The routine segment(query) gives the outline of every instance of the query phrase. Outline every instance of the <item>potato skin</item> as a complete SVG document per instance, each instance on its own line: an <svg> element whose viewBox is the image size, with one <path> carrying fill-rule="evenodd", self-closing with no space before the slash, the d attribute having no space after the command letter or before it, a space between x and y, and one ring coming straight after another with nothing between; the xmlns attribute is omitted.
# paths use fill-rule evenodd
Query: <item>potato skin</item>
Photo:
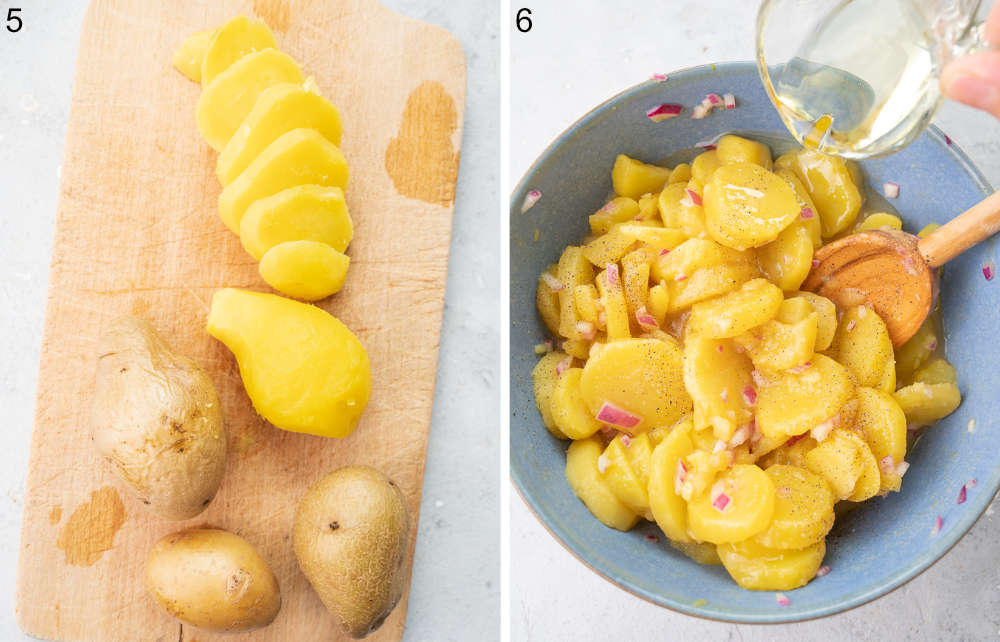
<svg viewBox="0 0 1000 642"><path fill-rule="evenodd" d="M201 513L214 497L222 481L226 460L226 436L219 397L211 379L191 360L174 352L145 320L125 315L109 324L99 343L95 392L91 407L92 437L98 449L135 496L161 517L175 520L186 519Z"/></svg>
<svg viewBox="0 0 1000 642"><path fill-rule="evenodd" d="M243 632L267 626L276 618L281 606L280 591L276 577L270 567L249 542L235 534L215 528L193 528L170 534L157 542L147 556L145 575L147 590L166 611L183 622L202 629L219 632Z"/></svg>
<svg viewBox="0 0 1000 642"><path fill-rule="evenodd" d="M409 545L410 518L404 495L388 477L376 469L364 466L340 468L314 484L299 502L294 520L293 537L294 548L300 567L327 608L351 637L362 638L379 628L402 597L405 581L404 566Z"/></svg>

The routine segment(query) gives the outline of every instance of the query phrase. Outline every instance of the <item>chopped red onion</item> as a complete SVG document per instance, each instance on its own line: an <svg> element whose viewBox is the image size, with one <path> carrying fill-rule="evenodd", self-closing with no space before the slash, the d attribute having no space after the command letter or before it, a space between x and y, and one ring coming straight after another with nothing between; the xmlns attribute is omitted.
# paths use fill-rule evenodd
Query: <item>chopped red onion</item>
<svg viewBox="0 0 1000 642"><path fill-rule="evenodd" d="M937 341L936 339L932 339L932 340L928 342L927 347L928 350L932 351L936 349L937 345Z"/></svg>
<svg viewBox="0 0 1000 642"><path fill-rule="evenodd" d="M688 277L684 274L680 274L676 276L674 280L678 282L686 280Z"/></svg>
<svg viewBox="0 0 1000 642"><path fill-rule="evenodd" d="M525 197L521 207L521 214L525 213L535 205L542 195L539 190L530 190Z"/></svg>
<svg viewBox="0 0 1000 642"><path fill-rule="evenodd" d="M728 391L727 389L723 389L720 394L720 397L723 403L727 403L728 401Z"/></svg>
<svg viewBox="0 0 1000 642"><path fill-rule="evenodd" d="M851 332L855 329L856 325L856 321L853 319L848 322L848 323L846 327L846 332Z"/></svg>
<svg viewBox="0 0 1000 642"><path fill-rule="evenodd" d="M766 381L763 374L758 370L755 369L751 371L751 376L754 382L757 387L762 387Z"/></svg>
<svg viewBox="0 0 1000 642"><path fill-rule="evenodd" d="M723 100L717 93L711 93L706 96L704 100L708 102L710 105L715 106L723 104Z"/></svg>
<svg viewBox="0 0 1000 642"><path fill-rule="evenodd" d="M804 220L808 220L813 218L814 214L811 208L807 207L803 207L800 212L800 218Z"/></svg>
<svg viewBox="0 0 1000 642"><path fill-rule="evenodd" d="M717 351L721 353L724 352L724 346L721 344L720 343L717 347Z"/></svg>
<svg viewBox="0 0 1000 642"><path fill-rule="evenodd" d="M725 109L730 110L736 108L736 100L734 95L730 93L724 93L723 98Z"/></svg>
<svg viewBox="0 0 1000 642"><path fill-rule="evenodd" d="M967 484L969 488L975 488L978 484L978 483L977 479L973 478L969 480Z"/></svg>
<svg viewBox="0 0 1000 642"><path fill-rule="evenodd" d="M730 499L728 495L724 493L720 493L712 502L713 507L720 512L724 512L724 511L730 503Z"/></svg>
<svg viewBox="0 0 1000 642"><path fill-rule="evenodd" d="M596 416L597 420L619 428L632 429L639 425L642 421L642 417L634 414L610 402L605 401Z"/></svg>
<svg viewBox="0 0 1000 642"><path fill-rule="evenodd" d="M789 606L790 602L789 598L782 593L777 593L775 597L778 605L781 606Z"/></svg>
<svg viewBox="0 0 1000 642"><path fill-rule="evenodd" d="M717 148L716 143L712 140L705 140L707 141L702 141L695 144L695 147L704 149L709 151Z"/></svg>
<svg viewBox="0 0 1000 642"><path fill-rule="evenodd" d="M670 251L671 250L663 248L665 249L661 249L659 253L659 256L664 256L670 253Z"/></svg>
<svg viewBox="0 0 1000 642"><path fill-rule="evenodd" d="M609 286L619 286L619 269L617 263L608 263L606 266L606 281Z"/></svg>
<svg viewBox="0 0 1000 642"><path fill-rule="evenodd" d="M818 442L822 442L839 423L840 419L839 413L829 419L821 423L812 429L810 435Z"/></svg>
<svg viewBox="0 0 1000 642"><path fill-rule="evenodd" d="M789 368L788 371L793 374L800 374L806 370L811 367L811 362L805 362L805 363Z"/></svg>
<svg viewBox="0 0 1000 642"><path fill-rule="evenodd" d="M687 477L687 469L682 459L678 459L678 463L675 471L674 486L675 494L680 495L680 489Z"/></svg>
<svg viewBox="0 0 1000 642"><path fill-rule="evenodd" d="M693 205L698 206L702 206L702 199L700 194L690 188L685 190L687 196L690 200Z"/></svg>
<svg viewBox="0 0 1000 642"><path fill-rule="evenodd" d="M888 455L879 460L879 467L883 474L887 475L895 472L896 465L892 456Z"/></svg>
<svg viewBox="0 0 1000 642"><path fill-rule="evenodd" d="M621 442L623 446L628 447L630 446L632 442L631 437L627 434L622 434L621 438Z"/></svg>
<svg viewBox="0 0 1000 642"><path fill-rule="evenodd" d="M651 79L656 81L659 82L663 82L667 80L668 76L665 74L658 73L654 73L651 77Z"/></svg>
<svg viewBox="0 0 1000 642"><path fill-rule="evenodd" d="M557 292L565 289L564 284L551 274L547 272L542 272L541 277L542 281L553 291Z"/></svg>
<svg viewBox="0 0 1000 642"><path fill-rule="evenodd" d="M576 323L575 327L583 339L589 341L593 341L596 337L596 329L593 323L586 321L581 321Z"/></svg>
<svg viewBox="0 0 1000 642"><path fill-rule="evenodd" d="M750 438L751 428L748 423L747 425L742 426L735 431L733 436L730 440L728 444L730 448L735 448L744 443Z"/></svg>
<svg viewBox="0 0 1000 642"><path fill-rule="evenodd" d="M654 543L658 541L658 537L654 534L647 534L645 537L646 540Z"/></svg>
<svg viewBox="0 0 1000 642"><path fill-rule="evenodd" d="M946 145L952 145L952 139L946 134L944 134L944 138Z"/></svg>
<svg viewBox="0 0 1000 642"><path fill-rule="evenodd" d="M641 306L636 312L636 319L640 327L647 329L659 329L659 326L655 318L647 310L645 306Z"/></svg>
<svg viewBox="0 0 1000 642"><path fill-rule="evenodd" d="M746 385L742 391L742 397L744 402L747 406L752 407L756 405L757 399L757 392L755 388L750 385Z"/></svg>
<svg viewBox="0 0 1000 642"><path fill-rule="evenodd" d="M811 267L814 269L820 265L820 261L817 259L812 259L811 263Z"/></svg>
<svg viewBox="0 0 1000 642"><path fill-rule="evenodd" d="M822 577L826 575L831 571L831 567L827 565L823 565L817 570L816 577Z"/></svg>
<svg viewBox="0 0 1000 642"><path fill-rule="evenodd" d="M908 462L902 461L896 465L895 472L901 479L904 476L910 466Z"/></svg>
<svg viewBox="0 0 1000 642"><path fill-rule="evenodd" d="M888 198L897 198L899 194L900 188L898 184L890 181L885 183L883 187L884 194Z"/></svg>
<svg viewBox="0 0 1000 642"><path fill-rule="evenodd" d="M984 277L987 281L991 281L994 277L995 271L995 266L994 261L991 259L982 265L982 272Z"/></svg>
<svg viewBox="0 0 1000 642"><path fill-rule="evenodd" d="M568 356L557 364L556 369L556 375L559 376L568 369L572 366L572 356Z"/></svg>
<svg viewBox="0 0 1000 642"><path fill-rule="evenodd" d="M956 504L962 504L966 502L967 498L967 488L965 484L963 484L959 492Z"/></svg>
<svg viewBox="0 0 1000 642"><path fill-rule="evenodd" d="M665 103L656 106L648 110L646 114L649 119L655 122L660 122L667 119L675 117L681 114L683 110L683 106L678 104L671 104Z"/></svg>
<svg viewBox="0 0 1000 642"><path fill-rule="evenodd" d="M784 446L791 446L793 445L805 437L805 433L796 435L789 438L784 444Z"/></svg>
<svg viewBox="0 0 1000 642"><path fill-rule="evenodd" d="M702 119L706 117L709 113L710 109L705 107L703 104L699 104L692 109L691 116L692 119Z"/></svg>
<svg viewBox="0 0 1000 642"><path fill-rule="evenodd" d="M717 440L713 448L712 453L716 454L725 450L726 448L726 443L721 440Z"/></svg>
<svg viewBox="0 0 1000 642"><path fill-rule="evenodd" d="M933 526L929 535L933 536L937 535L941 530L943 526L943 521L942 516L938 515Z"/></svg>
<svg viewBox="0 0 1000 642"><path fill-rule="evenodd" d="M610 463L606 453L602 453L599 457L597 463L599 473L603 475L606 471Z"/></svg>

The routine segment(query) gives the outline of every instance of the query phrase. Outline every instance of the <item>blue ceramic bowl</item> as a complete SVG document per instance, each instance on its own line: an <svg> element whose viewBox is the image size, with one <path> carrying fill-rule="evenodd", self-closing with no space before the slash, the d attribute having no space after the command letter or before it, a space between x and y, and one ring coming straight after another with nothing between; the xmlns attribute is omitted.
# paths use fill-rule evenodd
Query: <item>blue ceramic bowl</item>
<svg viewBox="0 0 1000 642"><path fill-rule="evenodd" d="M654 524L646 523L625 534L601 525L574 495L564 477L566 443L552 438L544 427L533 402L531 371L537 360L532 347L548 337L534 307L537 275L557 259L564 245L577 244L588 231L587 216L603 204L611 190L610 169L617 154L624 153L648 162L666 159L674 163L692 158L697 144L726 132L739 132L781 146L791 143L750 62L698 67L673 74L664 82L650 81L622 93L593 110L562 134L532 166L513 194L510 209L510 456L513 479L527 503L556 538L584 563L614 583L644 599L695 616L735 622L778 623L830 615L871 601L916 576L946 553L983 513L1000 484L996 450L1000 435L993 417L1000 411L994 386L1000 366L990 355L995 351L997 314L992 304L1000 281L986 282L980 268L994 253L993 239L963 254L946 267L941 286L948 359L956 366L964 401L958 410L926 433L907 457L911 465L901 492L870 501L838 521L827 542L829 574L787 594L791 605L779 607L774 593L741 590L721 567L700 566L669 546ZM902 189L892 203L903 215L904 229L914 232L930 222L947 220L993 191L964 154L933 126L909 147L890 157L862 163L868 183L880 192L885 181L895 181ZM644 116L648 108L664 102L694 106L709 92L735 94L739 107L695 121L687 114L656 124ZM523 215L520 209L529 190L540 190L541 199ZM957 504L959 489L971 479L977 479L964 504ZM940 533L930 534L938 514L944 519Z"/></svg>

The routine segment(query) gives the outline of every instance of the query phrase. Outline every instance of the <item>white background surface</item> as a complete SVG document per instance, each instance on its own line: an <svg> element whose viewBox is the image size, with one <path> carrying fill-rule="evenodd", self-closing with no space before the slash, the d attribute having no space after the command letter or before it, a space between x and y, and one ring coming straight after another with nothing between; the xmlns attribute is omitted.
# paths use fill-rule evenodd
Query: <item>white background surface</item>
<svg viewBox="0 0 1000 642"><path fill-rule="evenodd" d="M844 614L812 622L778 626L731 625L697 619L651 605L610 584L577 561L541 525L513 490L511 506L511 627L513 640L675 640L689 642L704 640L793 640L800 642L839 640L991 640L1000 638L1000 516L989 512L947 556L918 578L882 599ZM646 80L653 74L703 63L752 59L756 2L728 0L614 3L597 0L518 2L511 8L530 6L535 24L530 34L511 32L511 182L516 183L543 149L569 125L593 107L630 86ZM936 121L974 160L994 186L1000 185L1000 125L989 116L949 103Z"/></svg>
<svg viewBox="0 0 1000 642"><path fill-rule="evenodd" d="M468 96L437 384L405 640L415 641L467 640L470 630L482 641L499 638L498 463L499 403L496 372L499 355L499 222L496 212L498 172L498 6L492 2L459 3L446 0L384 0L402 13L446 27L462 40L468 61ZM0 393L5 424L0 439L0 641L26 640L14 620L14 592L25 474L28 457L47 280L66 125L79 31L86 3L81 0L28 2L0 2L2 18L9 6L23 6L24 30L13 35L0 27L0 208L0 315Z"/></svg>

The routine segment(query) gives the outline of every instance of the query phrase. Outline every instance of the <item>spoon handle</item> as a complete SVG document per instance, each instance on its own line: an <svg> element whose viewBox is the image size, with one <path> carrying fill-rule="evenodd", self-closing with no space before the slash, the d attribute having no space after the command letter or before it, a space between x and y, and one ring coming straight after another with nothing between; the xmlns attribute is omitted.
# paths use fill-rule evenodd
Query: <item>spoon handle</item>
<svg viewBox="0 0 1000 642"><path fill-rule="evenodd" d="M1000 191L997 191L936 230L918 243L918 249L929 266L933 268L939 267L981 241L1000 231Z"/></svg>

